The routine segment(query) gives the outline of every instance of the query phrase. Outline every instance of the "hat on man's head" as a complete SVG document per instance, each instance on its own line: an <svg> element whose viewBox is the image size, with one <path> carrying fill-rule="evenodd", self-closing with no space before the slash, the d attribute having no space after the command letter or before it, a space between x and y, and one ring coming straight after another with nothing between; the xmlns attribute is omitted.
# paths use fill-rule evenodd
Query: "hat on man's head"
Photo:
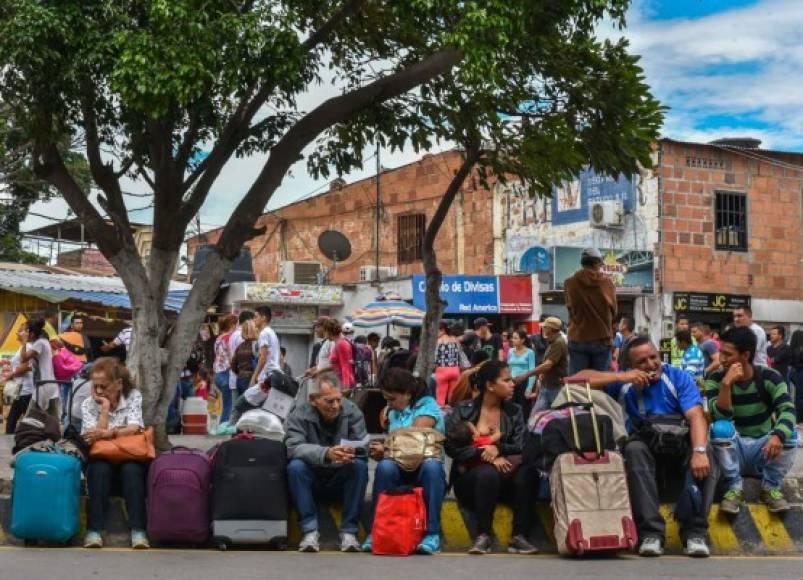
<svg viewBox="0 0 803 580"><path fill-rule="evenodd" d="M555 317L549 317L539 324L544 327L547 327L557 331L561 330L563 326L562 322L559 318Z"/></svg>
<svg viewBox="0 0 803 580"><path fill-rule="evenodd" d="M355 332L353 324L350 322L346 322L344 323L343 323L341 328L342 334L347 335L353 334Z"/></svg>
<svg viewBox="0 0 803 580"><path fill-rule="evenodd" d="M483 326L491 326L491 324L488 320L487 318L481 317L479 318L478 318L473 321L473 325L474 329L478 329L482 327Z"/></svg>
<svg viewBox="0 0 803 580"><path fill-rule="evenodd" d="M594 259L603 260L603 257L601 253L598 249L592 247L588 247L583 249L581 255L581 259L586 258L590 258Z"/></svg>

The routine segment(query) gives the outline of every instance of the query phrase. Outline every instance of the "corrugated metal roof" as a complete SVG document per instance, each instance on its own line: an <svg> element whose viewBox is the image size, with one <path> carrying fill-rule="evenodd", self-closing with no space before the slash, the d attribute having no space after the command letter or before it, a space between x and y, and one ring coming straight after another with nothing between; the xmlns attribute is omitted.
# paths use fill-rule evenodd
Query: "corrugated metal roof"
<svg viewBox="0 0 803 580"><path fill-rule="evenodd" d="M17 286L13 288L0 283L0 289L36 297L51 303L58 303L70 300L95 303L114 308L131 309L131 301L126 293L56 289L42 289ZM176 312L180 311L189 293L189 289L169 291L165 304L165 309Z"/></svg>
<svg viewBox="0 0 803 580"><path fill-rule="evenodd" d="M40 271L32 271L12 269L7 269L0 267L0 286L7 288L21 288L55 290L64 290L86 292L94 292L98 291L107 293L126 294L126 289L121 279L117 277L82 275L57 274ZM170 281L170 291L189 290L192 286L183 282Z"/></svg>

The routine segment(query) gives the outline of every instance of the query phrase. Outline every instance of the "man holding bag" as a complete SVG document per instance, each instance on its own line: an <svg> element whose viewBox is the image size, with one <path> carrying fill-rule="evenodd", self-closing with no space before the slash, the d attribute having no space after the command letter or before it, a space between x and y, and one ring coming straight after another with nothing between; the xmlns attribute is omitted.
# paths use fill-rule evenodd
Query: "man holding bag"
<svg viewBox="0 0 803 580"><path fill-rule="evenodd" d="M299 517L300 528L303 535L299 548L300 552L318 552L320 548L317 515L317 498L338 498L344 502L340 532L341 552L360 552L357 536L361 508L368 480L367 456L365 447L358 448L342 443L362 441L368 438L363 414L355 404L343 397L338 379L330 372L319 377L319 392L309 394L309 401L296 406L287 418L285 443L289 462L287 470L290 492Z"/></svg>
<svg viewBox="0 0 803 580"><path fill-rule="evenodd" d="M576 378L589 380L593 388L602 389L624 407L627 417L626 424L630 437L623 449L634 516L640 540L639 556L662 556L666 524L660 513L657 471L662 468L668 473L684 473L684 484L675 510L680 524L685 554L694 557L708 557L708 513L712 505L718 474L708 442L708 429L703 410L701 395L691 376L681 370L662 363L658 350L647 337L638 337L631 342L628 350L631 370L623 373L586 370L577 374Z"/></svg>

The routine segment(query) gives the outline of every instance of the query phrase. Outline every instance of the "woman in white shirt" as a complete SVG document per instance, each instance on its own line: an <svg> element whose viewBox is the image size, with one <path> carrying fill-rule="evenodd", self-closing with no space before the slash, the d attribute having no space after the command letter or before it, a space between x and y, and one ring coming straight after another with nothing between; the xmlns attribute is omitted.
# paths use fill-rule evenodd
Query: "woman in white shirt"
<svg viewBox="0 0 803 580"><path fill-rule="evenodd" d="M94 361L91 373L92 393L82 404L82 436L89 445L97 441L137 434L144 428L142 413L142 395L132 382L128 371L116 358L104 357ZM104 460L90 459L87 470L87 480L89 496L87 504L87 532L84 543L84 548L99 548L103 546L102 534L111 487L115 480L120 482L128 516L131 533L131 544L134 549L148 549L149 545L145 530L145 485L147 468L145 464L132 461L116 465Z"/></svg>
<svg viewBox="0 0 803 580"><path fill-rule="evenodd" d="M59 398L59 386L55 378L52 360L52 351L48 336L45 330L46 321L42 318L32 322L27 322L28 338L28 344L23 341L20 353L21 362L30 364L32 366L34 382L34 398L39 406L60 421Z"/></svg>
<svg viewBox="0 0 803 580"><path fill-rule="evenodd" d="M26 363L22 362L22 346L12 358L11 365L11 376L9 379L19 384L19 391L11 406L6 424L6 434L14 434L18 421L24 416L29 405L34 391L33 373L30 363ZM28 330L26 325L22 325L19 330L17 337L20 343L26 343L28 339ZM26 348L30 349L31 345L27 343Z"/></svg>

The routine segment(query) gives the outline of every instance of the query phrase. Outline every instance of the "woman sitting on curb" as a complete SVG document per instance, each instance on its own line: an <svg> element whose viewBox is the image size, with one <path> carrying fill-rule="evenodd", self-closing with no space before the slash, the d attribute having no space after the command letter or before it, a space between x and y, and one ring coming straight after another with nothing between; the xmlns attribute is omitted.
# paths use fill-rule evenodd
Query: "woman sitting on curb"
<svg viewBox="0 0 803 580"><path fill-rule="evenodd" d="M458 404L448 417L446 451L453 461L450 477L459 503L472 510L476 516L478 533L469 554L485 554L491 550L493 514L497 503L503 498L511 498L513 506L513 535L507 548L511 553L532 554L538 550L528 541L538 482L538 472L534 466L521 465L521 455L526 427L520 407L511 401L514 394L514 385L508 364L497 361L489 361L480 368L475 376L475 383L479 391L478 398Z"/></svg>
<svg viewBox="0 0 803 580"><path fill-rule="evenodd" d="M137 434L144 428L142 413L142 397L140 392L133 384L128 370L114 358L104 357L94 361L91 373L92 393L82 404L82 434L86 442L91 445L97 441ZM87 469L88 498L87 507L87 532L84 542L84 548L99 548L103 546L102 532L104 528L105 517L113 482L119 481L125 501L131 533L131 544L134 549L148 549L149 545L145 530L145 494L147 465L133 461L116 465L104 460L90 459Z"/></svg>
<svg viewBox="0 0 803 580"><path fill-rule="evenodd" d="M442 461L435 459L426 459L416 471L404 472L394 460L384 458L384 447L381 442L373 441L370 448L370 456L377 461L372 494L372 518L380 494L385 491L406 484L414 484L422 487L427 513L426 534L417 548L417 553L432 554L440 552L440 519L441 509L447 486ZM444 423L440 408L433 397L425 395L427 387L425 382L405 369L391 368L383 377L380 385L384 397L388 404L386 408L389 434L400 428L415 427L433 428L444 433ZM363 551L372 552L372 539L370 534L362 546Z"/></svg>

